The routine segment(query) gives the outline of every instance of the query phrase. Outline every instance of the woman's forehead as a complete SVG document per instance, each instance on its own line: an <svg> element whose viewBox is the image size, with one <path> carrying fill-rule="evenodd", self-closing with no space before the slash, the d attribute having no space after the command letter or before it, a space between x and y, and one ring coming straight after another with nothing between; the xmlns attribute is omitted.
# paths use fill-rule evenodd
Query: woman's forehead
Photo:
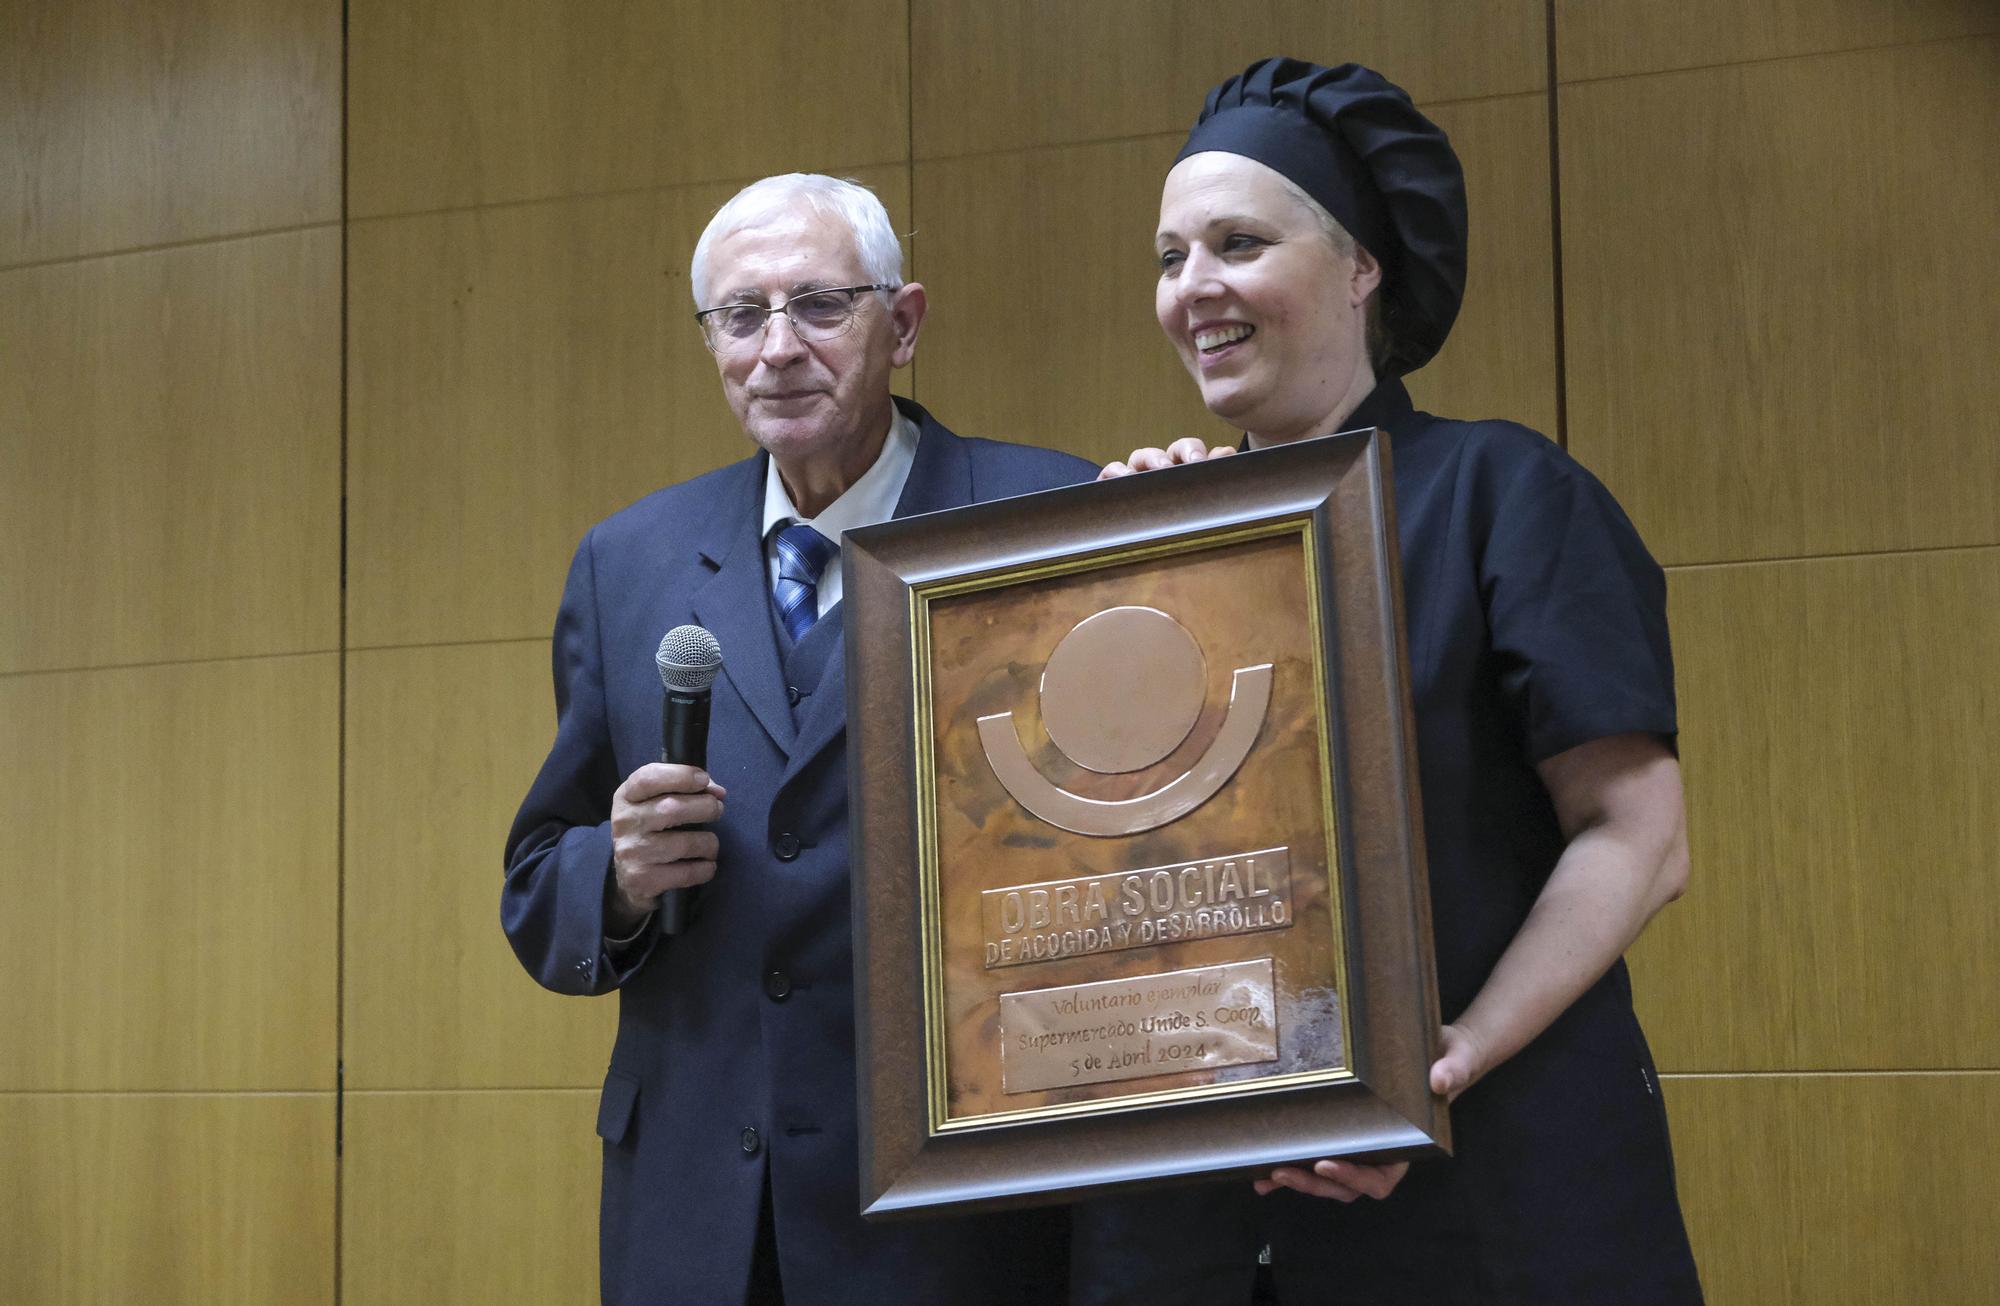
<svg viewBox="0 0 2000 1306"><path fill-rule="evenodd" d="M1189 156L1170 170L1162 190L1159 235L1192 235L1218 222L1233 218L1283 222L1312 218L1310 212L1287 187L1281 175L1268 166L1244 156L1214 150Z"/></svg>

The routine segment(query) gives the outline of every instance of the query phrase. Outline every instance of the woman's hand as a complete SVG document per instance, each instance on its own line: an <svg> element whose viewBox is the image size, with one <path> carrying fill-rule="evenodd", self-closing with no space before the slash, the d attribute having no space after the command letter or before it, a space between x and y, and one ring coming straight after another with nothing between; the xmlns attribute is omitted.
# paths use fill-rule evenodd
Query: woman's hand
<svg viewBox="0 0 2000 1306"><path fill-rule="evenodd" d="M1326 1159L1313 1163L1309 1169L1288 1166L1275 1169L1269 1178L1254 1180L1252 1185L1260 1196L1281 1188L1289 1188L1307 1195L1346 1202L1365 1196L1380 1200L1392 1192L1410 1167L1408 1162L1378 1165Z"/></svg>
<svg viewBox="0 0 2000 1306"><path fill-rule="evenodd" d="M1150 447L1135 450L1123 461L1114 461L1104 466L1098 476L1099 480L1121 477L1137 472L1156 470L1171 466L1227 456L1237 451L1234 446L1209 446L1198 437L1186 437L1174 442L1164 450Z"/></svg>
<svg viewBox="0 0 2000 1306"><path fill-rule="evenodd" d="M1430 1067L1429 1082L1433 1093L1444 1097L1448 1103L1455 1102L1460 1095L1483 1077L1497 1063L1490 1058L1472 1031L1462 1025L1444 1025L1441 1030L1442 1056Z"/></svg>
<svg viewBox="0 0 2000 1306"><path fill-rule="evenodd" d="M1408 1171L1408 1162L1379 1165L1324 1159L1306 1168L1290 1166L1276 1168L1268 1178L1253 1181L1253 1187L1262 1196L1283 1186L1313 1196L1350 1203L1360 1197L1387 1198ZM1491 1068L1472 1033L1457 1026L1447 1025L1441 1029L1442 1054L1430 1069L1429 1080L1433 1092L1453 1101Z"/></svg>

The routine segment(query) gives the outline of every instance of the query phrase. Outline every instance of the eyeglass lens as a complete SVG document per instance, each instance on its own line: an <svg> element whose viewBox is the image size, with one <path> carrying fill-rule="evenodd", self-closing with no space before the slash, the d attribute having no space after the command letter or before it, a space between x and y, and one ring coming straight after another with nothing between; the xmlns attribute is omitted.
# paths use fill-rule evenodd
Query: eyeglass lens
<svg viewBox="0 0 2000 1306"><path fill-rule="evenodd" d="M789 317L795 330L808 335L826 336L843 329L854 313L857 291L845 289L828 289L794 296L777 310L755 305L729 305L704 315L703 320L717 341L746 342L759 336L772 312L782 312Z"/></svg>

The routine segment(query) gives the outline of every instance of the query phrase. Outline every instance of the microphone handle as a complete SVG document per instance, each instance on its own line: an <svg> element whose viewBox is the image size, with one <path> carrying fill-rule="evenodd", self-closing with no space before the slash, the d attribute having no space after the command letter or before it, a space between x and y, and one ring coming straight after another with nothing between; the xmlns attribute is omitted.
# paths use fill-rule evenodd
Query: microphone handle
<svg viewBox="0 0 2000 1306"><path fill-rule="evenodd" d="M708 692L696 693L668 689L663 700L661 761L706 768L706 746L709 727L710 697ZM659 907L661 932L675 936L684 932L689 922L693 893L692 888L674 888L662 894Z"/></svg>

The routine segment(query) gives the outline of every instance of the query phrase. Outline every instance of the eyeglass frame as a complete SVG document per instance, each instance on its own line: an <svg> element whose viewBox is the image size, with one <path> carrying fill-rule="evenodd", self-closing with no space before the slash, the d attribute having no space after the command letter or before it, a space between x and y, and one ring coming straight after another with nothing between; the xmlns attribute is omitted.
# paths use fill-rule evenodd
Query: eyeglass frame
<svg viewBox="0 0 2000 1306"><path fill-rule="evenodd" d="M848 286L823 287L786 296L780 304L773 306L742 302L725 303L696 311L694 315L704 343L712 353L723 353L712 336L706 320L719 313L744 309L757 309L763 313L763 320L756 332L732 340L744 347L762 340L768 331L772 316L778 314L785 316L793 332L799 339L818 343L839 338L850 330L858 310L860 295L869 292L893 292L900 289L900 285L874 283ZM801 330L798 320L791 315L791 305L798 301L819 295L848 293L848 313L838 328L825 335L808 334Z"/></svg>

